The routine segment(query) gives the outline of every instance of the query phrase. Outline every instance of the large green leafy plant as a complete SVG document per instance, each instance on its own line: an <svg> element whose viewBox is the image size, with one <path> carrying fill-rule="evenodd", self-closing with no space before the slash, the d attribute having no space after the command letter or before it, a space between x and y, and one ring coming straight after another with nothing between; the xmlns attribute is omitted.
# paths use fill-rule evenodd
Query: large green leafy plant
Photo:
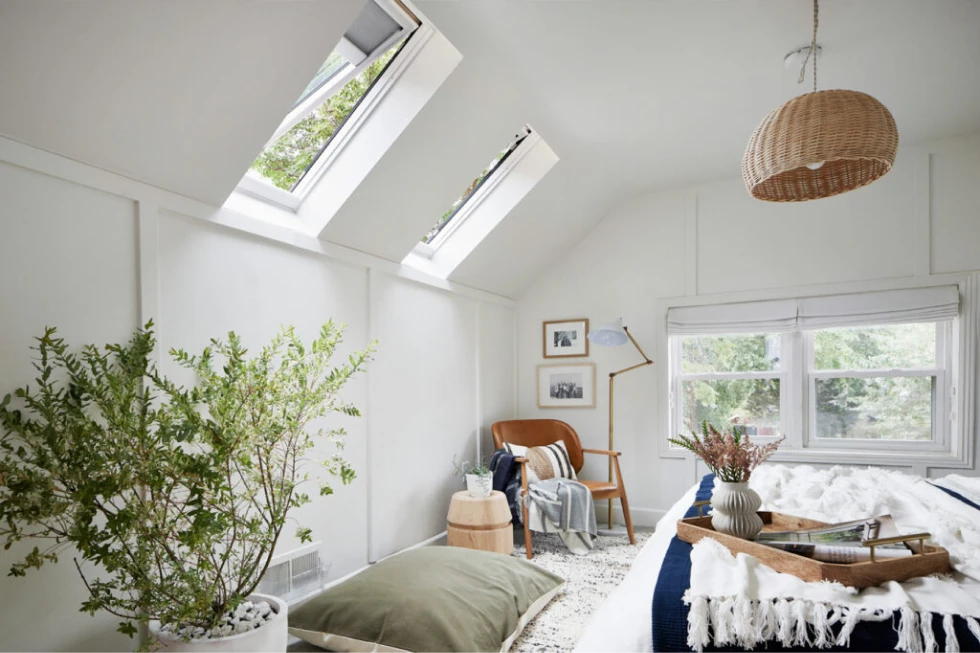
<svg viewBox="0 0 980 653"><path fill-rule="evenodd" d="M320 429L314 423L335 412L357 417L359 410L339 397L342 386L368 363L374 347L352 354L342 365L331 364L344 329L329 322L307 347L290 327L282 330L271 342L252 357L234 332L225 341L215 340L199 355L170 351L176 363L196 374L197 384L187 389L162 376L151 362L156 344L151 324L136 332L126 344L87 346L75 354L53 328L37 339L36 381L0 401L0 536L6 549L23 539L42 541L10 565L10 575L21 576L75 547L77 568L90 594L81 609L91 613L102 610L122 618L118 630L133 636L136 622L158 619L162 622L210 627L254 591L268 565L291 510L311 500L299 488L307 473L303 464L318 438L343 446L344 429ZM354 478L354 469L338 454L321 461L329 475L346 484ZM308 542L311 529L299 526L298 537ZM333 492L329 483L322 484L320 494Z"/></svg>

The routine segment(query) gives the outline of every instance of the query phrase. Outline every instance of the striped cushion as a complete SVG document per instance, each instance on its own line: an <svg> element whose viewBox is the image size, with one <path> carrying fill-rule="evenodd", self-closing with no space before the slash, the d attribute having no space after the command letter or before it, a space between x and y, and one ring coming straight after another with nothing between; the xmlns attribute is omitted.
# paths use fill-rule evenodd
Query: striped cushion
<svg viewBox="0 0 980 653"><path fill-rule="evenodd" d="M542 480L553 478L566 478L576 480L577 478L575 471L571 464L566 446L562 440L548 445L530 448L508 443L504 444L505 451L515 456L528 458L528 483L535 483Z"/></svg>

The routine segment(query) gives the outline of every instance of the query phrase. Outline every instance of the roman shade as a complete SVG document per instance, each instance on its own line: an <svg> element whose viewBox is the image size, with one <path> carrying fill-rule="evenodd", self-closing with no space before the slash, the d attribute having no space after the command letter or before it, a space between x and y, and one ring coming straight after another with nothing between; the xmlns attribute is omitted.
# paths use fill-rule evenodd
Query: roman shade
<svg viewBox="0 0 980 653"><path fill-rule="evenodd" d="M667 335L699 335L778 332L835 327L939 321L956 318L959 312L959 291L955 285L823 296L796 299L680 307L669 308L667 314Z"/></svg>
<svg viewBox="0 0 980 653"><path fill-rule="evenodd" d="M797 329L798 300L783 300L707 305L670 308L667 313L668 325L668 335L702 335L770 332L788 332Z"/></svg>
<svg viewBox="0 0 980 653"><path fill-rule="evenodd" d="M939 321L955 318L959 310L959 293L956 285L923 288L830 296L801 299L798 317L799 329L811 329L828 327Z"/></svg>

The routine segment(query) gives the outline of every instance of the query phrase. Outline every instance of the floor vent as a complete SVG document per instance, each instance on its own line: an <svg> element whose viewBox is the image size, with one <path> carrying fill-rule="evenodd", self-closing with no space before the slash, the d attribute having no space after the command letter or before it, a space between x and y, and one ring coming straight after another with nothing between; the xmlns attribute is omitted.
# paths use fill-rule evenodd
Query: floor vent
<svg viewBox="0 0 980 653"><path fill-rule="evenodd" d="M258 588L258 592L280 597L289 603L303 598L321 588L325 583L329 566L322 561L320 555L321 543L315 542L273 558Z"/></svg>

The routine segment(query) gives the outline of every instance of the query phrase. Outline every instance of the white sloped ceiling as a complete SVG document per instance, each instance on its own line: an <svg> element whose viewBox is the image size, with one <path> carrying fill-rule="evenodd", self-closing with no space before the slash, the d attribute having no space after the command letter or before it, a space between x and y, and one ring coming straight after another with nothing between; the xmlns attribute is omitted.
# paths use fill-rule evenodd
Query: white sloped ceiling
<svg viewBox="0 0 980 653"><path fill-rule="evenodd" d="M3 0L0 4L0 134L25 143L215 205L223 203L297 97L362 8L366 0L332 0L320 2L274 2L255 0L97 0Z"/></svg>

